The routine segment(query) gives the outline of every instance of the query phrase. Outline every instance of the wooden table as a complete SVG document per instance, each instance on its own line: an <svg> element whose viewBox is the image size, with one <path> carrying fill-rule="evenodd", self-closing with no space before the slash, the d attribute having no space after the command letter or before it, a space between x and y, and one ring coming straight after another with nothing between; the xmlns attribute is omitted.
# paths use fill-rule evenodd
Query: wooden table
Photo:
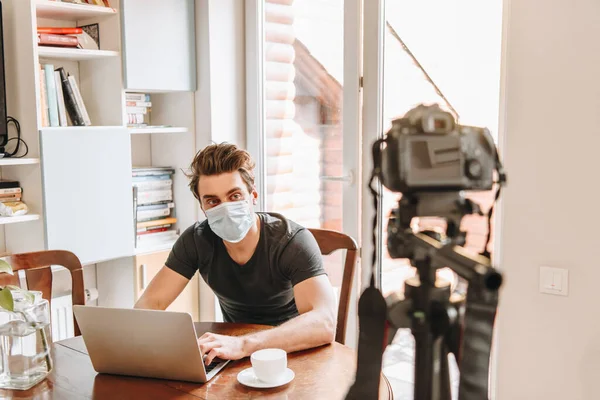
<svg viewBox="0 0 600 400"><path fill-rule="evenodd" d="M248 358L230 363L210 381L204 385L185 382L98 374L94 371L82 337L76 337L53 344L54 369L47 379L28 391L0 390L0 399L108 399L112 400L125 399L180 399L246 399L258 397L268 399L303 399L316 400L343 399L354 379L356 360L355 350L337 343L309 350L288 354L288 365L295 373L295 379L288 384L274 389L254 389L243 386L237 380L237 373L251 366ZM259 325L214 323L196 323L197 332L210 332L236 336L271 328ZM386 378L382 375L379 398L384 400L393 399L391 388Z"/></svg>

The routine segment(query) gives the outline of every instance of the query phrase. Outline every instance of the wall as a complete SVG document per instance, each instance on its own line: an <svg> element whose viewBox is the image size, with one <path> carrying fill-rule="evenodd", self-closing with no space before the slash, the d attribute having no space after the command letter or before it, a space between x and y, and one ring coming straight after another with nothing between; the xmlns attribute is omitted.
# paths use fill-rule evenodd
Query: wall
<svg viewBox="0 0 600 400"><path fill-rule="evenodd" d="M228 141L245 147L245 106L245 74L244 3L237 0L196 0L196 25L198 64L198 91L196 95L196 107L197 125L202 127L197 131L205 133L200 139L199 148L203 147L202 141L207 145L207 139L217 142Z"/></svg>
<svg viewBox="0 0 600 400"><path fill-rule="evenodd" d="M498 352L497 400L543 399L548 400L591 400L600 398L600 321L598 310L600 271L595 251L598 245L598 218L596 213L600 190L597 185L597 151L600 146L600 39L600 2L593 0L548 1L544 0L506 1L505 14L504 91L503 154L508 175L508 186L504 193L500 264L505 274L505 286L501 294ZM569 269L569 297L540 294L538 290L539 268L544 265Z"/></svg>

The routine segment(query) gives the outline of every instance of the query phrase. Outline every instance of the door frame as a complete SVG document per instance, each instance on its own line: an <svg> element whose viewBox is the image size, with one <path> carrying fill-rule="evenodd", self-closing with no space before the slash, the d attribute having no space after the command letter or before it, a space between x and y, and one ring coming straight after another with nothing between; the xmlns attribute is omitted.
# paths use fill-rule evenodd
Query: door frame
<svg viewBox="0 0 600 400"><path fill-rule="evenodd" d="M373 234L373 221L375 214L373 207L373 199L368 186L373 169L372 148L373 143L383 135L384 56L385 42L385 0L369 0L367 5L365 0L364 11L364 69L363 82L362 161L361 210L362 208L361 224L363 228L361 236L361 250L365 268L362 268L361 277L361 286L363 290L369 285L372 272L372 256L374 249L376 252L375 281L376 287L381 288L381 271L382 247L378 240L374 247L372 242ZM376 187L380 195L378 207L381 211L381 184L376 181ZM376 221L377 227L383 227L383 218L381 212Z"/></svg>

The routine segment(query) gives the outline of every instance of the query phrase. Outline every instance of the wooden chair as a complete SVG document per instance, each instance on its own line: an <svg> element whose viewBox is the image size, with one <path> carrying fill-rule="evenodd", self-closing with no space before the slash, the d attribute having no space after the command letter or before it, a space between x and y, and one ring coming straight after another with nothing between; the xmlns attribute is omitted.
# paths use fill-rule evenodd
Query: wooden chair
<svg viewBox="0 0 600 400"><path fill-rule="evenodd" d="M83 271L81 263L77 256L69 251L57 250L50 251L43 251L10 255L1 258L12 266L13 271L15 271L15 275L4 274L0 274L0 286L9 285L21 286L16 271L24 270L28 289L42 292L42 297L51 303L52 277L51 265L58 265L66 268L70 271L72 279L72 299L74 305L85 305L85 298L83 278ZM80 331L77 323L74 319L74 332L75 336L80 336Z"/></svg>
<svg viewBox="0 0 600 400"><path fill-rule="evenodd" d="M355 240L351 237L347 235L333 230L315 229L309 229L315 238L323 255L328 255L337 250L346 250L341 290L339 300L337 321L336 334L335 340L339 343L345 344L346 328L348 314L350 301L350 297L357 258L357 245Z"/></svg>

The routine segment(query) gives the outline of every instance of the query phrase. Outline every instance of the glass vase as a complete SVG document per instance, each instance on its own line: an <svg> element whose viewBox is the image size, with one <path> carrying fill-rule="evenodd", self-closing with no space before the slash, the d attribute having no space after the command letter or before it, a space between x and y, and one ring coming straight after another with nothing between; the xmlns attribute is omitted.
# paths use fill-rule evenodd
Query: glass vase
<svg viewBox="0 0 600 400"><path fill-rule="evenodd" d="M8 389L27 390L46 378L52 368L50 321L50 306L48 301L41 298L41 293L36 293L34 304L29 299L22 296L14 295L14 311L7 311L0 308L0 389Z"/></svg>

